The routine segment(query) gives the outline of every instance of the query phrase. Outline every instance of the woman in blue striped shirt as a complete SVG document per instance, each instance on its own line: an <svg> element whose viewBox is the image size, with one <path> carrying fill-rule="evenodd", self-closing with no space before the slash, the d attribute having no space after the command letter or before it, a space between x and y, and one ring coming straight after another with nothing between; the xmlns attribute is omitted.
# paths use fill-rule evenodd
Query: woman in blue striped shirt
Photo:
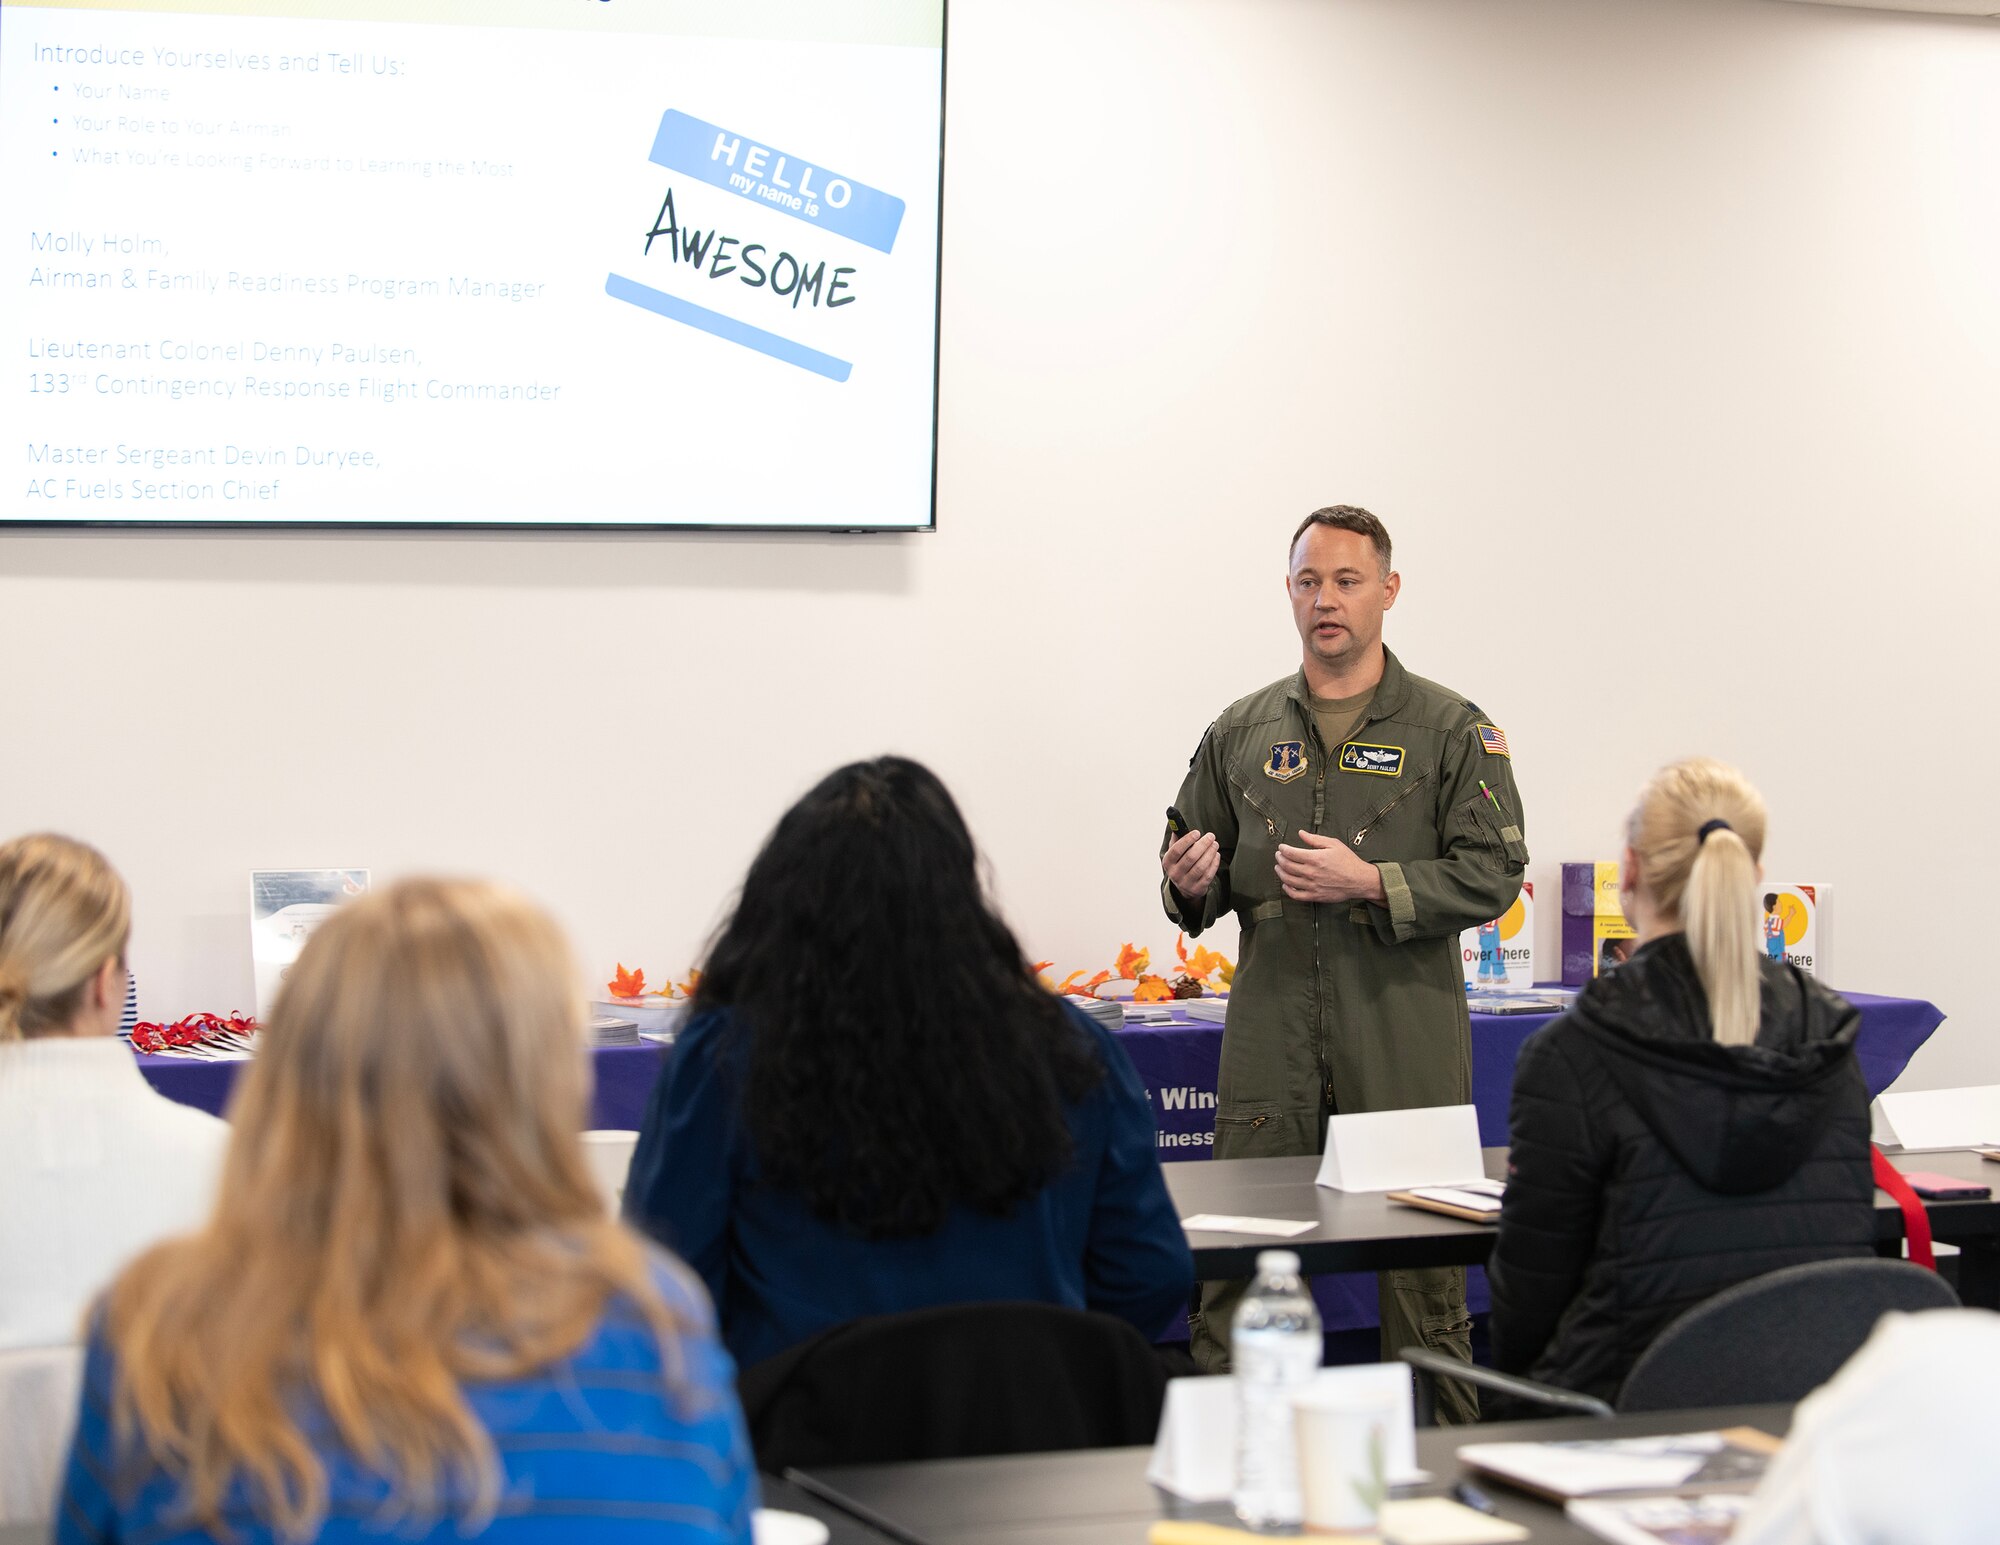
<svg viewBox="0 0 2000 1545"><path fill-rule="evenodd" d="M95 1311L76 1438L58 1505L58 1540L258 1541L639 1539L694 1545L748 1545L756 1477L707 1297L682 1267L607 1218L577 1143L588 1094L581 1005L566 944L545 914L496 886L412 880L350 904L313 936L291 974L233 1110L234 1131L216 1211L203 1232L153 1248L120 1275Z"/></svg>

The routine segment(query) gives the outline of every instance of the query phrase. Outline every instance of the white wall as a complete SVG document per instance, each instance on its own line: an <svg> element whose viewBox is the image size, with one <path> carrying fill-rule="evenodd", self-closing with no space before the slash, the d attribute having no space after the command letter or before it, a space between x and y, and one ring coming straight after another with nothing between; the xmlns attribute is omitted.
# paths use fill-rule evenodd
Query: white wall
<svg viewBox="0 0 2000 1545"><path fill-rule="evenodd" d="M1628 797L1655 764L1697 750L1739 761L1773 803L1772 873L1834 884L1835 977L1852 988L1932 997L1953 1016L1908 1076L1910 1086L2000 1079L1982 931L1940 924L1999 868L2000 735L1989 699L2000 373L2000 26L1744 0L957 0L952 9L939 534L905 539L16 533L0 536L0 830L57 826L100 842L134 881L148 1012L248 1007L247 869L327 863L498 873L547 900L572 929L589 969L684 967L782 805L837 761L892 748L929 758L960 792L1028 947L1067 966L1105 962L1124 938L1172 948L1153 901L1158 818L1208 717L1297 658L1279 588L1285 535L1317 503L1365 502L1391 523L1406 584L1389 636L1411 667L1472 693L1510 732L1540 880L1563 858L1609 856Z"/></svg>

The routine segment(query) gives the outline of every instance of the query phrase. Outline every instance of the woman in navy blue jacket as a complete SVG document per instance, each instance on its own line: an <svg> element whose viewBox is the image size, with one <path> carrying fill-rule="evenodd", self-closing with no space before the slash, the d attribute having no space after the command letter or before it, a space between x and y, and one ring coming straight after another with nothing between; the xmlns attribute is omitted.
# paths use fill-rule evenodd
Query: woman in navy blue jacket
<svg viewBox="0 0 2000 1545"><path fill-rule="evenodd" d="M1016 940L983 895L975 846L949 793L925 767L889 757L836 770L783 817L749 870L736 911L711 950L689 1023L653 1096L624 1193L627 1213L696 1268L715 1300L726 1345L746 1368L846 1320L944 1304L1026 1299L1117 1314L1151 1337L1187 1302L1193 1261L1159 1169L1149 1099L1116 1040L1039 986Z"/></svg>

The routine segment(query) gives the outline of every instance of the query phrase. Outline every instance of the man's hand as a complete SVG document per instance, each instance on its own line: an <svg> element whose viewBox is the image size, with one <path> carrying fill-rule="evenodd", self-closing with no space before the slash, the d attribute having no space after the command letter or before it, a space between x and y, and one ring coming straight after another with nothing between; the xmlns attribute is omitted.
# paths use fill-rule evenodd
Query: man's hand
<svg viewBox="0 0 2000 1545"><path fill-rule="evenodd" d="M1191 901L1205 896L1220 867L1219 845L1213 833L1189 831L1171 843L1161 857L1163 871L1176 892Z"/></svg>
<svg viewBox="0 0 2000 1545"><path fill-rule="evenodd" d="M1358 900L1387 904L1378 868L1355 854L1343 841L1303 830L1298 833L1302 846L1281 845L1277 850L1276 873L1286 896L1297 901L1325 903Z"/></svg>

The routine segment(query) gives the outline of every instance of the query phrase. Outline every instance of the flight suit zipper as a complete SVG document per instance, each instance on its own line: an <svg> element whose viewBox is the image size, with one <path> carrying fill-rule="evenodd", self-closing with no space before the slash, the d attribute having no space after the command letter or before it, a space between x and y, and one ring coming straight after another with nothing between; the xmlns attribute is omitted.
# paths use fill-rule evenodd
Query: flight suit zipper
<svg viewBox="0 0 2000 1545"><path fill-rule="evenodd" d="M1282 840L1277 823L1276 813L1262 801L1249 784L1238 781L1232 777L1231 781L1244 801L1264 819L1268 831L1275 843Z"/></svg>
<svg viewBox="0 0 2000 1545"><path fill-rule="evenodd" d="M1369 831L1383 820L1429 780L1430 770L1426 769L1391 801L1369 818L1355 833L1351 840L1351 845L1358 848L1362 845Z"/></svg>
<svg viewBox="0 0 2000 1545"><path fill-rule="evenodd" d="M1332 1085L1327 1043L1326 998L1321 949L1321 924L1325 906L1314 902L1311 907L1312 955L1315 1014L1314 1050L1324 1093L1323 1110L1332 1107ZM1323 834L1325 819L1325 781L1327 762L1326 748L1320 742L1316 720L1309 713L1307 717L1308 733L1318 750L1312 829L1316 835Z"/></svg>

